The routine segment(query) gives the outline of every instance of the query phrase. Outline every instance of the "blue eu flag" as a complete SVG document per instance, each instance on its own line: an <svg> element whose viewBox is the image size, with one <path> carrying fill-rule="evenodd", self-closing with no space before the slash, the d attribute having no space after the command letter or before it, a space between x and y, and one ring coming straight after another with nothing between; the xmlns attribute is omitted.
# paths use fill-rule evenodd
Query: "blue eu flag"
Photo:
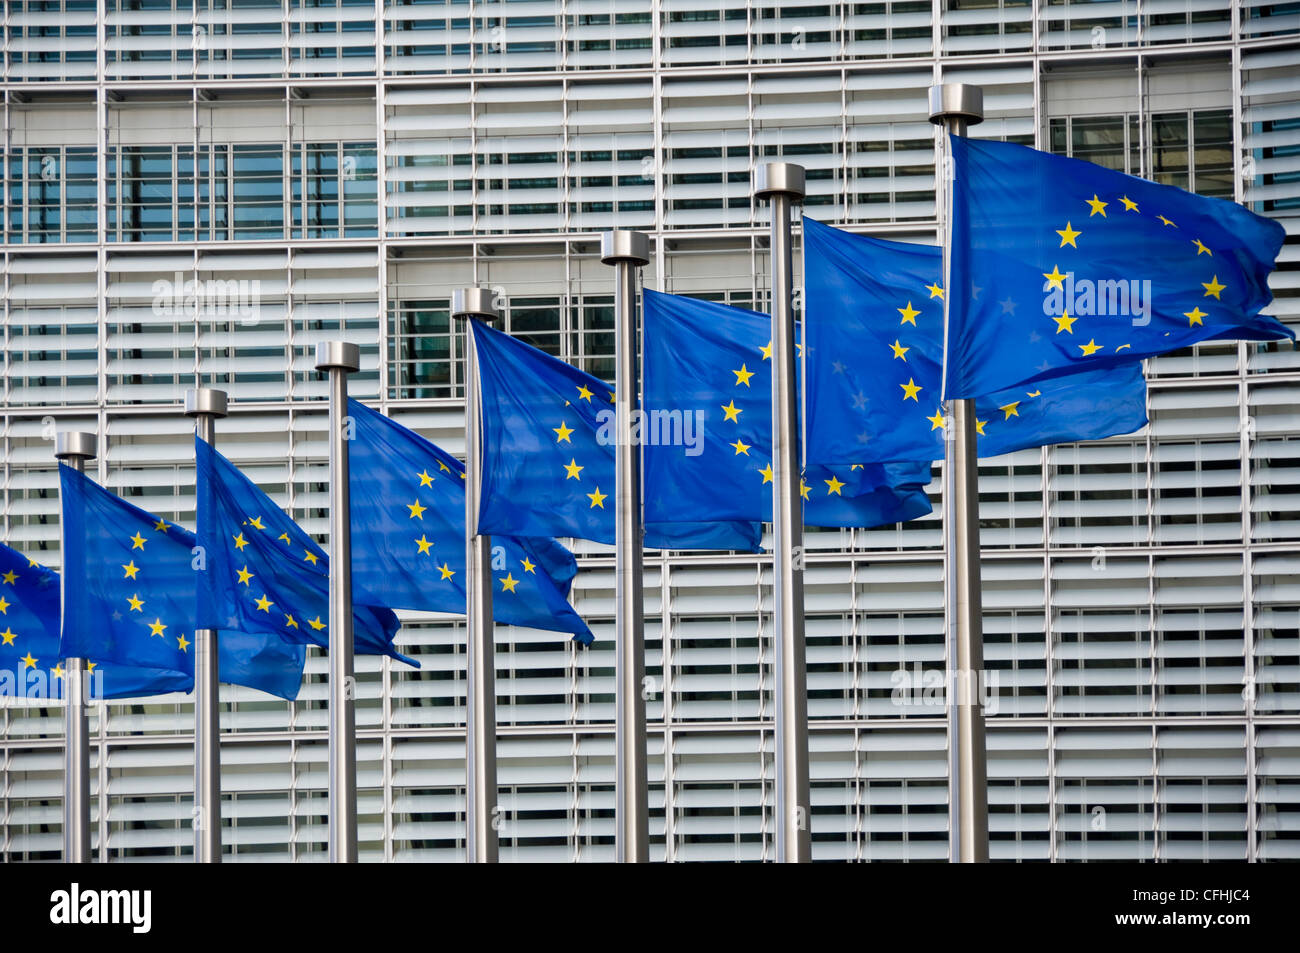
<svg viewBox="0 0 1300 953"><path fill-rule="evenodd" d="M196 435L198 540L207 558L206 584L199 589L199 612L206 625L224 625L252 632L273 633L288 642L328 647L328 555L295 522L221 454ZM354 651L358 654L386 655L419 667L417 663L399 654L392 643L400 624L394 613L353 586Z"/></svg>
<svg viewBox="0 0 1300 953"><path fill-rule="evenodd" d="M479 532L524 537L572 536L609 544L615 543L615 419L612 389L598 379L480 322L471 322L480 376L483 428L483 473ZM645 546L653 548L758 550L759 528L743 522L713 521L707 512L682 523L665 524L646 520Z"/></svg>
<svg viewBox="0 0 1300 953"><path fill-rule="evenodd" d="M836 462L940 459L943 455L944 418L940 398L944 348L943 325L942 251L938 247L896 242L852 234L820 223L804 215L804 255L807 304L808 458ZM1147 423L1145 379L1139 362L1107 370L1086 372L995 392L976 401L977 447L982 458L1054 443L1096 439L1137 430ZM981 300L987 289L976 289Z"/></svg>
<svg viewBox="0 0 1300 953"><path fill-rule="evenodd" d="M355 400L349 400L349 414L356 428L349 450L354 585L387 606L464 614L466 607L465 578L465 494L463 465L426 439ZM591 631L566 599L578 567L571 553L552 538L520 539L503 536L492 538L494 587L493 614L497 622L572 633L576 640L588 645L593 639Z"/></svg>
<svg viewBox="0 0 1300 953"><path fill-rule="evenodd" d="M644 442L647 522L702 512L719 519L771 520L772 505L771 320L767 315L718 303L650 291L644 290L645 414L641 427ZM808 465L801 481L805 523L816 526L867 527L906 521L932 511L925 487L930 478L929 461L917 463Z"/></svg>
<svg viewBox="0 0 1300 953"><path fill-rule="evenodd" d="M1011 386L1079 371L1112 368L1211 339L1275 340L1295 335L1276 320L1260 313L1272 298L1266 282L1284 238L1283 226L1229 201L1204 197L1076 160L1008 143L951 137L954 166L951 279L956 294L950 308L947 392L951 398L977 397Z"/></svg>
<svg viewBox="0 0 1300 953"><path fill-rule="evenodd" d="M0 623L4 628L0 635L0 697L35 699L61 698L64 671L60 651L60 591L58 574L5 545L0 544ZM93 697L114 699L145 696L192 689L192 673L89 661L87 665Z"/></svg>
<svg viewBox="0 0 1300 953"><path fill-rule="evenodd" d="M60 465L64 545L65 602L60 656L77 657L116 667L134 667L184 675L192 685L194 632L199 628L218 629L218 665L221 681L259 689L289 700L297 696L305 660L302 649L267 635L199 621L195 588L202 589L202 560L192 533L129 504L70 467ZM172 675L151 692L170 690Z"/></svg>

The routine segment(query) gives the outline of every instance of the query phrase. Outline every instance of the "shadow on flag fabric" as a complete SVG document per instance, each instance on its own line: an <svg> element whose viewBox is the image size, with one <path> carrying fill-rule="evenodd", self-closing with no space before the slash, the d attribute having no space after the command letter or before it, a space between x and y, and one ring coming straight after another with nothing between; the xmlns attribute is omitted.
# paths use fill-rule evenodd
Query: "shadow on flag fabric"
<svg viewBox="0 0 1300 953"><path fill-rule="evenodd" d="M207 584L199 589L199 613L207 625L215 622L251 632L274 633L287 642L316 645L328 650L328 608L329 580L328 557L322 548L222 454L196 436L198 542L207 555ZM382 608L353 584L354 653L386 655L419 668L418 663L398 653L392 643L400 624L392 609Z"/></svg>
<svg viewBox="0 0 1300 953"><path fill-rule="evenodd" d="M465 573L466 543L464 465L415 432L354 400L349 400L349 414L355 424L355 437L349 444L354 585L388 606L463 614L466 610ZM570 633L582 644L591 644L594 635L566 599L578 567L572 554L552 538L520 539L500 535L492 538L492 567L494 580L493 613L496 622Z"/></svg>
<svg viewBox="0 0 1300 953"><path fill-rule="evenodd" d="M721 519L771 520L772 507L771 318L767 315L718 303L644 290L645 387L646 415L642 427L653 432L674 427L697 436L687 443L649 439L645 450L646 520L672 521L687 511L701 511ZM930 481L929 461L918 463L808 465L800 487L804 502L804 523L815 526L870 527L906 521L932 512L925 487Z"/></svg>
<svg viewBox="0 0 1300 953"><path fill-rule="evenodd" d="M480 374L484 453L479 532L522 537L574 537L615 544L615 416L612 390L597 378L476 320L471 324ZM759 550L760 527L743 522L713 520L704 512L684 523L665 524L646 521L646 548Z"/></svg>
<svg viewBox="0 0 1300 953"><path fill-rule="evenodd" d="M67 465L60 465L66 598L60 654L64 657L81 657L107 666L156 669L161 672L184 673L189 691L193 680L193 644L196 628L217 628L219 677L223 682L255 688L286 699L296 698L302 679L305 651L272 636L199 622L196 593L204 577L195 534L130 504ZM144 694L170 690L172 675Z"/></svg>
<svg viewBox="0 0 1300 953"><path fill-rule="evenodd" d="M1204 197L1071 158L1053 155L1015 144L951 136L954 165L951 278L954 289L980 288L982 293L955 296L949 313L948 396L976 397L1012 386L1079 371L1111 368L1212 339L1274 340L1295 337L1292 331L1260 311L1272 300L1267 282L1284 238L1284 227L1231 201Z"/></svg>
<svg viewBox="0 0 1300 953"><path fill-rule="evenodd" d="M62 698L64 670L60 653L60 576L6 545L0 544L0 626L0 697L40 700ZM192 691L193 673L89 661L88 666L92 698L113 699Z"/></svg>
<svg viewBox="0 0 1300 953"><path fill-rule="evenodd" d="M943 353L942 251L939 247L897 242L856 235L803 217L807 328L808 458L840 463L852 461L935 460L943 457L945 421L940 400ZM1140 361L1117 367L1072 375L998 391L976 400L977 446L980 457L991 457L1027 448L1132 433L1147 424L1145 381ZM988 289L976 288L975 295L982 300Z"/></svg>

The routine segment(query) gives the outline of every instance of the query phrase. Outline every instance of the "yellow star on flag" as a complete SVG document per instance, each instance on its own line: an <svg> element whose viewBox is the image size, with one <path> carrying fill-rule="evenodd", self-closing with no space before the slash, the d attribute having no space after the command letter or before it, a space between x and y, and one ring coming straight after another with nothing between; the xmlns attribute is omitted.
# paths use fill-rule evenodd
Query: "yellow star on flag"
<svg viewBox="0 0 1300 953"><path fill-rule="evenodd" d="M146 540L137 531L135 535L131 537L132 543L132 549L139 549L143 550Z"/></svg>
<svg viewBox="0 0 1300 953"><path fill-rule="evenodd" d="M1212 277L1211 283L1201 283L1206 290L1204 296L1209 297L1211 296L1220 300L1220 294L1222 290L1225 290L1226 286L1218 282L1217 274Z"/></svg>
<svg viewBox="0 0 1300 953"><path fill-rule="evenodd" d="M262 611L269 612L269 608L275 604L272 600L271 602L264 593L262 597L258 600L256 602L257 607Z"/></svg>
<svg viewBox="0 0 1300 953"><path fill-rule="evenodd" d="M1005 413L1004 420L1008 419L1013 416L1019 416L1018 411L1019 401L998 407Z"/></svg>
<svg viewBox="0 0 1300 953"><path fill-rule="evenodd" d="M304 560L309 562L314 565L318 564L318 556L309 550L305 551Z"/></svg>
<svg viewBox="0 0 1300 953"><path fill-rule="evenodd" d="M944 292L942 288L935 283L926 287L930 294L930 298L932 299L936 298L943 299Z"/></svg>
<svg viewBox="0 0 1300 953"><path fill-rule="evenodd" d="M128 597L128 601L131 611L141 611L145 601L139 599L138 594L134 594L130 597Z"/></svg>
<svg viewBox="0 0 1300 953"><path fill-rule="evenodd" d="M724 421L729 421L738 422L739 415L743 410L736 407L733 400L728 404L721 407L725 414Z"/></svg>
<svg viewBox="0 0 1300 953"><path fill-rule="evenodd" d="M1189 327L1197 325L1203 326L1203 318L1208 314L1199 310L1199 307L1195 307L1191 312L1184 313L1184 316L1188 317L1189 321Z"/></svg>
<svg viewBox="0 0 1300 953"><path fill-rule="evenodd" d="M1079 346L1083 353L1083 356L1090 356L1097 351L1103 349L1104 346L1098 345L1095 343L1095 339L1092 339L1086 344Z"/></svg>
<svg viewBox="0 0 1300 953"><path fill-rule="evenodd" d="M291 539L287 533L283 533L276 539L284 541L287 544L291 544Z"/></svg>
<svg viewBox="0 0 1300 953"><path fill-rule="evenodd" d="M526 573L535 574L535 564L529 558L525 557L521 561L523 568Z"/></svg>
<svg viewBox="0 0 1300 953"><path fill-rule="evenodd" d="M444 580L450 579L456 573L452 570L450 570L448 564L445 563L438 568L441 574L441 579Z"/></svg>
<svg viewBox="0 0 1300 953"><path fill-rule="evenodd" d="M266 529L261 520L260 516L251 518L248 522L252 527L261 530Z"/></svg>
<svg viewBox="0 0 1300 953"><path fill-rule="evenodd" d="M3 581L7 584L14 585L18 576L14 571L10 570L3 574Z"/></svg>
<svg viewBox="0 0 1300 953"><path fill-rule="evenodd" d="M894 358L906 361L905 354L911 349L908 347L903 347L898 339L896 337L896 341L890 346L892 350Z"/></svg>
<svg viewBox="0 0 1300 953"><path fill-rule="evenodd" d="M770 340L766 345L761 348L762 356L763 361L772 359L772 343Z"/></svg>
<svg viewBox="0 0 1300 953"><path fill-rule="evenodd" d="M774 478L774 473L770 462L767 466L759 471L763 477L763 484L773 482Z"/></svg>
<svg viewBox="0 0 1300 953"><path fill-rule="evenodd" d="M933 416L925 418L932 424L931 431L942 428L944 425L944 418L942 414L938 409Z"/></svg>
<svg viewBox="0 0 1300 953"><path fill-rule="evenodd" d="M825 481L828 486L828 494L842 495L841 491L842 487L846 484L841 481L833 474L831 479Z"/></svg>
<svg viewBox="0 0 1300 953"><path fill-rule="evenodd" d="M1078 319L1070 317L1067 313L1060 316L1054 317L1053 320L1058 324L1057 335L1063 331L1073 334L1072 325Z"/></svg>
<svg viewBox="0 0 1300 953"><path fill-rule="evenodd" d="M566 423L562 421L560 427L556 428L552 428L553 432L557 433L557 442L571 442L570 436L575 431L571 428L568 428Z"/></svg>
<svg viewBox="0 0 1300 953"><path fill-rule="evenodd" d="M599 508L603 509L603 502L609 495L601 493L597 485L593 493L586 494L591 501L590 508Z"/></svg>
<svg viewBox="0 0 1300 953"><path fill-rule="evenodd" d="M151 636L155 636L163 637L167 625L161 623L160 618L156 618L154 623L150 624Z"/></svg>
<svg viewBox="0 0 1300 953"><path fill-rule="evenodd" d="M1048 280L1049 284L1046 290L1050 290L1054 288L1064 290L1062 283L1066 275L1059 272L1059 267L1055 265L1052 273L1042 273L1044 278Z"/></svg>
<svg viewBox="0 0 1300 953"><path fill-rule="evenodd" d="M593 395L591 391L584 385L580 384L576 385L578 392L580 398L585 400L590 403Z"/></svg>
<svg viewBox="0 0 1300 953"><path fill-rule="evenodd" d="M237 571L238 577L238 581L247 586L249 581L255 575L248 571L246 565Z"/></svg>
<svg viewBox="0 0 1300 953"><path fill-rule="evenodd" d="M24 668L35 668L38 660L32 657L30 651L24 657L20 659L24 664Z"/></svg>
<svg viewBox="0 0 1300 953"><path fill-rule="evenodd" d="M1197 246L1197 255L1206 254L1213 256L1213 252L1198 239L1192 239L1193 243Z"/></svg>
<svg viewBox="0 0 1300 953"><path fill-rule="evenodd" d="M730 445L735 449L735 455L740 455L742 454L747 455L751 445L744 444L742 440L738 440Z"/></svg>
<svg viewBox="0 0 1300 953"><path fill-rule="evenodd" d="M418 554L429 554L433 543L427 540L426 534L424 534L418 539L414 540L418 547Z"/></svg>
<svg viewBox="0 0 1300 953"><path fill-rule="evenodd" d="M502 591L515 592L515 588L518 584L518 580L514 579L511 573L508 572L506 577L499 579L503 587Z"/></svg>
<svg viewBox="0 0 1300 953"><path fill-rule="evenodd" d="M1061 236L1061 242L1059 247L1064 247L1068 245L1077 249L1076 239L1082 232L1073 229L1071 224L1068 220L1065 230L1056 230L1056 233Z"/></svg>
<svg viewBox="0 0 1300 953"><path fill-rule="evenodd" d="M809 499L810 489L801 477L800 486L800 494L803 499Z"/></svg>
<svg viewBox="0 0 1300 953"><path fill-rule="evenodd" d="M136 579L135 578L139 571L139 567L136 567L132 559L128 564L123 564L122 567L124 571L124 578Z"/></svg>
<svg viewBox="0 0 1300 953"><path fill-rule="evenodd" d="M1176 224L1169 219L1162 215L1157 215L1157 218L1166 226L1173 227L1177 228Z"/></svg>
<svg viewBox="0 0 1300 953"><path fill-rule="evenodd" d="M320 619L319 615L314 619L307 621L314 631L320 631L326 628L326 625Z"/></svg>
<svg viewBox="0 0 1300 953"><path fill-rule="evenodd" d="M157 523L154 526L155 531L167 532L168 526L165 520L159 519Z"/></svg>
<svg viewBox="0 0 1300 953"><path fill-rule="evenodd" d="M566 473L566 479L580 479L580 472L584 467L576 464L576 458L571 458L570 464L565 465Z"/></svg>
<svg viewBox="0 0 1300 953"><path fill-rule="evenodd" d="M1138 204L1134 201L1130 200L1125 194L1120 200L1124 205L1126 211L1138 211Z"/></svg>
<svg viewBox="0 0 1300 953"><path fill-rule="evenodd" d="M1100 200L1095 192L1093 198L1085 201L1090 205L1091 209L1089 217L1099 213L1104 219L1106 216L1105 209L1109 203Z"/></svg>
<svg viewBox="0 0 1300 953"><path fill-rule="evenodd" d="M178 647L182 652L186 652L188 647L191 643L185 637L183 632L178 638Z"/></svg>
<svg viewBox="0 0 1300 953"><path fill-rule="evenodd" d="M920 311L913 308L910 299L907 303L906 308L897 309L902 316L900 324L910 324L916 327L916 322L915 318L920 314Z"/></svg>
<svg viewBox="0 0 1300 953"><path fill-rule="evenodd" d="M427 508L420 504L418 500L411 504L407 504L408 510L410 510L409 518L417 518L423 520L422 514Z"/></svg>
<svg viewBox="0 0 1300 953"><path fill-rule="evenodd" d="M741 369L732 371L736 376L736 386L744 385L748 387L751 386L749 382L753 375L753 372L748 372L746 363L742 363Z"/></svg>
<svg viewBox="0 0 1300 953"><path fill-rule="evenodd" d="M417 475L420 481L420 486L422 487L431 485L434 481L433 476L427 473L427 469L421 471L421 473Z"/></svg>
<svg viewBox="0 0 1300 953"><path fill-rule="evenodd" d="M910 399L919 403L917 395L923 388L919 385L915 385L914 378L910 378L907 384L898 385L905 391L903 400Z"/></svg>
<svg viewBox="0 0 1300 953"><path fill-rule="evenodd" d="M978 435L985 435L984 428L988 422L987 420L980 420L976 419L976 430Z"/></svg>
<svg viewBox="0 0 1300 953"><path fill-rule="evenodd" d="M7 627L3 633L0 633L0 640L3 640L3 644L8 645L13 645L16 634L11 631L11 628Z"/></svg>
<svg viewBox="0 0 1300 953"><path fill-rule="evenodd" d="M285 619L285 623L286 627L295 628L299 628L299 625L295 618L290 614L286 614Z"/></svg>
<svg viewBox="0 0 1300 953"><path fill-rule="evenodd" d="M232 538L236 547L240 551L249 544L241 532Z"/></svg>

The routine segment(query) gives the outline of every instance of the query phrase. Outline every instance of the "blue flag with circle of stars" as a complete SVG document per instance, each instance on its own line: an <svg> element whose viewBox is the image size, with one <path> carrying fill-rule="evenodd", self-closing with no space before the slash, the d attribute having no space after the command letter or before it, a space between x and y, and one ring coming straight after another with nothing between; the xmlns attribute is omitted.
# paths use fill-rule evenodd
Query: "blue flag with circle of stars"
<svg viewBox="0 0 1300 953"><path fill-rule="evenodd" d="M944 419L940 402L943 353L942 251L939 247L891 241L849 233L803 216L807 330L808 458L838 462L940 459L943 455ZM986 457L1057 443L1096 439L1136 431L1147 423L1145 378L1138 362L1106 370L1084 372L1000 391L976 400L978 455Z"/></svg>
<svg viewBox="0 0 1300 953"><path fill-rule="evenodd" d="M223 624L249 631L274 633L287 642L316 645L328 649L329 558L322 548L231 462L196 435L198 541L207 555L206 584L199 588L199 613L205 624ZM400 624L395 614L353 584L354 653L386 655L418 667L418 663L398 653L392 643Z"/></svg>
<svg viewBox="0 0 1300 953"><path fill-rule="evenodd" d="M352 399L347 410L357 429L349 447L350 496L354 583L387 606L464 614L466 610L465 569L466 548L464 467L458 460L404 426ZM493 552L493 615L496 622L571 633L576 641L589 645L594 639L589 628L566 599L578 566L572 554L552 538L520 539L502 536L492 538Z"/></svg>
<svg viewBox="0 0 1300 953"><path fill-rule="evenodd" d="M947 394L953 398L976 397L1016 385L1083 370L1115 367L1212 339L1277 340L1295 335L1278 321L1259 312L1272 301L1267 282L1285 235L1283 226L1230 201L1204 197L1071 158L1053 155L1015 144L950 136L954 165L951 272L953 288L983 287L982 296L957 295L950 307Z"/></svg>
<svg viewBox="0 0 1300 953"><path fill-rule="evenodd" d="M4 544L0 544L0 624L4 627L0 635L0 696L21 699L49 699L62 697L63 666L60 651L60 582L58 574ZM109 699L139 697L176 691L189 693L193 684L193 673L90 661L91 697Z"/></svg>
<svg viewBox="0 0 1300 953"><path fill-rule="evenodd" d="M197 559L195 535L127 502L72 468L60 464L64 548L63 569L66 580L60 653L61 657L81 657L107 666L152 669L162 673L146 694L170 690L178 673L193 687L193 638L197 628L218 628L218 668L220 681L252 687L289 700L297 697L306 656L301 648L262 634L203 624L198 619L196 588L202 577ZM115 691L110 681L105 690Z"/></svg>
<svg viewBox="0 0 1300 953"><path fill-rule="evenodd" d="M615 428L613 391L597 378L476 320L471 322L479 370L483 428L483 476L479 522L479 532L524 537L574 537L615 544ZM649 548L758 551L761 526L745 521L711 519L707 514L682 523L657 523L646 519L644 545Z"/></svg>
<svg viewBox="0 0 1300 953"><path fill-rule="evenodd" d="M770 316L724 304L644 290L645 398L649 427L660 414L661 426L691 417L702 439L687 447L651 440L645 448L646 520L671 521L684 513L703 511L720 518L770 520L772 509L772 432L770 354ZM929 461L916 463L808 465L801 481L804 523L815 526L869 527L907 521L929 513L932 508L924 487L931 481Z"/></svg>

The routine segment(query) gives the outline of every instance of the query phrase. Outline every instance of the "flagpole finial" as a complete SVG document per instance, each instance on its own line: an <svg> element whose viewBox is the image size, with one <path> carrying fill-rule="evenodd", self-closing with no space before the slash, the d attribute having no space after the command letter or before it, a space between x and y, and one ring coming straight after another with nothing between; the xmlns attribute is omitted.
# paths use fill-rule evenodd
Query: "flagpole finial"
<svg viewBox="0 0 1300 953"><path fill-rule="evenodd" d="M622 262L627 262L635 266L645 266L650 262L648 236L642 232L630 230L613 230L601 234L601 260L603 264L612 265Z"/></svg>
<svg viewBox="0 0 1300 953"><path fill-rule="evenodd" d="M315 368L319 371L327 371L333 369L340 369L348 373L357 372L360 368L360 355L359 346L353 343L342 341L323 341L317 343Z"/></svg>
<svg viewBox="0 0 1300 953"><path fill-rule="evenodd" d="M929 117L932 124L943 125L950 120L960 120L965 127L981 123L984 118L983 93L982 87L963 83L944 83L929 87Z"/></svg>
<svg viewBox="0 0 1300 953"><path fill-rule="evenodd" d="M55 456L57 460L91 460L97 456L97 435L89 432L61 432L56 435Z"/></svg>
<svg viewBox="0 0 1300 953"><path fill-rule="evenodd" d="M490 322L498 320L500 316L500 310L495 301L493 289L477 287L454 289L451 301L451 314L454 319L468 319L473 318Z"/></svg>
<svg viewBox="0 0 1300 953"><path fill-rule="evenodd" d="M210 416L220 418L226 417L228 413L228 396L226 392L218 389L201 387L187 390L185 395L184 412L187 417Z"/></svg>
<svg viewBox="0 0 1300 953"><path fill-rule="evenodd" d="M795 201L802 201L806 195L805 186L805 168L797 164L784 162L771 162L757 166L754 173L754 189L753 193L756 198L771 198L777 195L788 195Z"/></svg>

